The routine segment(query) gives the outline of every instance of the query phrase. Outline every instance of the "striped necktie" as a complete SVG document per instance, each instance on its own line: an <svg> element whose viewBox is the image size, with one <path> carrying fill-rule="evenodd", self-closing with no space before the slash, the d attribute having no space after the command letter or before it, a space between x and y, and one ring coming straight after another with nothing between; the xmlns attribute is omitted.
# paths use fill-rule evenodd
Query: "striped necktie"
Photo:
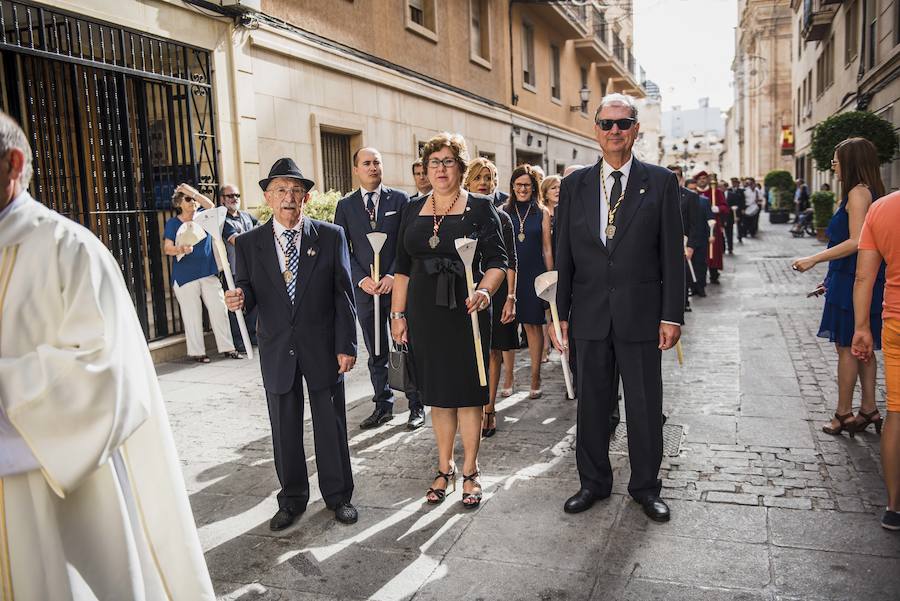
<svg viewBox="0 0 900 601"><path fill-rule="evenodd" d="M286 248L285 246L287 267L292 275L290 281L286 283L288 293L292 303L294 302L295 298L297 279L299 268L299 250L295 242L295 237L299 232L290 228L282 233L286 240Z"/></svg>

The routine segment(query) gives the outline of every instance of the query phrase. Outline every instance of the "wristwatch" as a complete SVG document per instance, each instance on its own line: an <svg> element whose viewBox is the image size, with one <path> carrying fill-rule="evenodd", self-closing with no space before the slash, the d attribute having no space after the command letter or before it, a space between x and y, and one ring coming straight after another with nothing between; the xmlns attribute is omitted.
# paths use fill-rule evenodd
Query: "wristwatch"
<svg viewBox="0 0 900 601"><path fill-rule="evenodd" d="M506 298L515 302L517 301L515 294L508 294Z"/></svg>
<svg viewBox="0 0 900 601"><path fill-rule="evenodd" d="M389 316L390 316L390 319L405 319L405 312L391 312Z"/></svg>
<svg viewBox="0 0 900 601"><path fill-rule="evenodd" d="M491 296L490 291L486 288L479 288L474 292L478 293L482 293L486 298L489 303L491 300Z"/></svg>

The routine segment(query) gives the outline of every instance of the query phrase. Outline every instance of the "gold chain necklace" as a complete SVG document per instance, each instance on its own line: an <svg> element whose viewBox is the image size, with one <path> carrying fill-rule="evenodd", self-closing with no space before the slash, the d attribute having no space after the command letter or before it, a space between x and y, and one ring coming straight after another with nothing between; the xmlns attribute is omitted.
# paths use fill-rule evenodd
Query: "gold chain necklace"
<svg viewBox="0 0 900 601"><path fill-rule="evenodd" d="M444 219L450 212L458 201L460 195L460 191L458 189L453 201L444 213L439 218L437 212L437 207L434 192L431 196L431 200L433 213L433 235L428 239L428 243L431 249L436 249L439 244L440 244L439 229Z"/></svg>
<svg viewBox="0 0 900 601"><path fill-rule="evenodd" d="M294 279L295 275L291 270L289 266L289 261L287 249L280 239L280 238L276 233L274 237L277 244L282 251L284 264L284 269L281 273L286 284L289 284ZM295 230L299 235L302 231L302 216L299 223L300 225L300 230ZM297 246L296 237L292 245ZM299 254L299 247L297 251ZM286 231L288 231L286 227ZM274 227L273 232L274 234Z"/></svg>
<svg viewBox="0 0 900 601"><path fill-rule="evenodd" d="M519 233L517 237L520 243L524 242L526 238L525 229L525 223L532 207L532 203L530 200L524 218L521 215L519 211L518 204L515 205L515 210L519 224Z"/></svg>
<svg viewBox="0 0 900 601"><path fill-rule="evenodd" d="M603 196L609 207L607 224L605 231L607 238L614 238L616 231L616 226L614 222L616 214L625 195L624 185L620 195L614 206L611 203L608 196L605 184L605 176L603 172L603 163L601 159L600 164L600 176Z"/></svg>

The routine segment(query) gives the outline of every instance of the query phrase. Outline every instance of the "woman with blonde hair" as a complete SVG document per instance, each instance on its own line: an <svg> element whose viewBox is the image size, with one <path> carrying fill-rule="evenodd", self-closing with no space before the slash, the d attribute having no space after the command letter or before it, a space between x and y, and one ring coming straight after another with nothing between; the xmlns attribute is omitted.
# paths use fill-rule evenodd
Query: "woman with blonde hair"
<svg viewBox="0 0 900 601"><path fill-rule="evenodd" d="M489 384L489 403L484 409L484 422L482 426L482 437L492 437L496 432L496 422L495 407L501 372L504 372L504 386L500 393L506 398L512 394L514 373L515 351L518 347L518 325L515 320L516 308L516 269L515 246L512 221L505 211L498 209L498 215L500 219L504 245L507 251L509 266L506 273L506 277L492 298L492 321ZM482 156L470 162L464 178L464 188L469 191L489 196L494 195L497 181L497 173L495 164Z"/></svg>
<svg viewBox="0 0 900 601"><path fill-rule="evenodd" d="M541 364L544 342L542 327L545 323L545 303L537 297L534 287L534 279L542 273L553 268L553 256L551 238L550 212L543 204L541 194L541 174L530 165L521 165L513 171L510 181L510 197L505 206L513 222L513 230L516 237L517 277L516 297L517 301L517 318L525 327L531 361L530 398L537 399L542 395L541 384Z"/></svg>
<svg viewBox="0 0 900 601"><path fill-rule="evenodd" d="M544 178L541 183L541 196L550 215L551 241L551 248L555 254L556 248L555 210L559 200L559 196L562 178L558 175L551 175ZM543 327L544 339L543 357L541 362L547 362L551 348L548 326L546 323Z"/></svg>
<svg viewBox="0 0 900 601"><path fill-rule="evenodd" d="M431 193L410 203L400 223L390 317L392 339L399 344L408 344L413 374L424 404L431 407L432 425L438 449L438 471L425 497L429 504L443 503L449 486L457 483L453 452L457 429L462 441L464 458L462 503L465 508L479 507L482 497L478 459L484 407L489 402L488 387L481 385L474 350L470 313L478 313L483 363L487 364L491 337L491 299L505 279L507 256L502 240L500 220L490 198L466 191L462 186L468 158L465 140L457 134L442 133L429 140L422 149L422 157L432 189ZM464 268L453 241L464 237L478 240L473 266L476 291L468 296Z"/></svg>
<svg viewBox="0 0 900 601"><path fill-rule="evenodd" d="M874 359L868 362L862 361L853 356L851 349L854 327L853 287L856 275L857 253L861 231L868 211L873 201L885 194L885 188L880 175L877 151L872 143L862 138L850 138L836 145L831 165L841 185L842 201L830 221L827 231L829 241L827 249L808 257L796 260L792 265L795 270L803 272L822 262L829 261L827 276L823 283L825 290L825 303L818 336L834 342L838 357L838 397L837 408L831 422L821 428L826 434L839 435L845 430L852 436L864 430L872 423L879 434L882 420L875 403L876 363ZM885 280L885 267L882 263L875 280L871 303L870 326L876 350L881 348L882 308ZM862 393L861 404L858 414L854 416L852 410L853 393L858 379Z"/></svg>

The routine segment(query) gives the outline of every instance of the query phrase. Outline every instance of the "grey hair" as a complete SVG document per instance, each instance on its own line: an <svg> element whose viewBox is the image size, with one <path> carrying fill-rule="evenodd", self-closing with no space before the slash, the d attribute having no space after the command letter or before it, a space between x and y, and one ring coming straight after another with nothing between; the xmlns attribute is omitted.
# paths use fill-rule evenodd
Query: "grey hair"
<svg viewBox="0 0 900 601"><path fill-rule="evenodd" d="M22 151L25 157L22 172L19 178L19 182L23 189L27 189L30 184L32 176L32 153L30 145L24 132L16 121L3 111L0 111L0 155L4 155L14 147Z"/></svg>
<svg viewBox="0 0 900 601"><path fill-rule="evenodd" d="M628 107L631 111L631 117L637 121L638 117L638 108L634 97L625 94L617 93L611 93L603 97L595 113L595 121L599 119L600 113L604 107L614 105Z"/></svg>

